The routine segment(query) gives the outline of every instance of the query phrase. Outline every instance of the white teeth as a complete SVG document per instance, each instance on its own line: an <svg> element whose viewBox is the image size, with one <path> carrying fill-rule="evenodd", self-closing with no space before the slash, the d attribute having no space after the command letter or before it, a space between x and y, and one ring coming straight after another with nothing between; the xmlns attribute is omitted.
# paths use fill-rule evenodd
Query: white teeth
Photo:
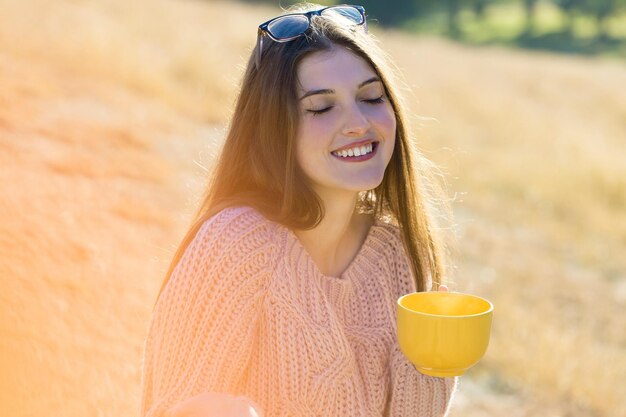
<svg viewBox="0 0 626 417"><path fill-rule="evenodd" d="M332 154L336 156L346 157L359 156L365 155L373 152L373 142L365 146L357 147L346 150L338 151L333 151Z"/></svg>

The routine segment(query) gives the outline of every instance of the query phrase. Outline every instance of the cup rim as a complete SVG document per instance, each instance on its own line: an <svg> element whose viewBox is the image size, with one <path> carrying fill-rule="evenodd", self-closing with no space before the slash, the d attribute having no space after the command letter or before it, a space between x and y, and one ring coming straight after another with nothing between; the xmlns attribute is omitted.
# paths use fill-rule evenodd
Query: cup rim
<svg viewBox="0 0 626 417"><path fill-rule="evenodd" d="M474 314L462 315L444 315L427 313L418 311L412 310L402 305L401 302L404 298L417 294L439 293L438 291L426 291L422 292L414 292L406 294L402 296L397 299L397 306L410 314L414 314L424 316L442 318L460 318L458 319L476 317L489 314L493 312L494 308L493 303L486 299L482 297L477 296L473 294L449 291L441 293L452 295L467 296L481 300L485 302L489 305L488 309L482 312Z"/></svg>

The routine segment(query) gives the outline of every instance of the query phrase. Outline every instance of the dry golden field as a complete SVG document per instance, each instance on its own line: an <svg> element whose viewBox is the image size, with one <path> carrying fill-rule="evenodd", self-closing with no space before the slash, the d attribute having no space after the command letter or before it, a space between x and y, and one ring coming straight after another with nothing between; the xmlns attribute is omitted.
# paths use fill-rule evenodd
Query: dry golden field
<svg viewBox="0 0 626 417"><path fill-rule="evenodd" d="M231 2L180 0L0 0L0 412L1 416L134 416L138 415L141 349L154 297L203 186L205 172L219 148L244 62L254 44L257 24L278 13L278 9ZM626 74L626 62L486 48L478 50L443 40L382 31L371 28L394 58L405 77L416 137L423 151L443 169L453 203L457 244L449 279L452 290L472 292L490 298L496 305L492 343L484 360L462 378L451 417L505 416L618 417L626 415Z"/></svg>

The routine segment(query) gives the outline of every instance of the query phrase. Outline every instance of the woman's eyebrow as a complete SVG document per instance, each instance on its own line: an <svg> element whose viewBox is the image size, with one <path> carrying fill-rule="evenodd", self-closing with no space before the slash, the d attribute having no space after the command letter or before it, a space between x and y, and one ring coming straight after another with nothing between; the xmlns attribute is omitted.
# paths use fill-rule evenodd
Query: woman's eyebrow
<svg viewBox="0 0 626 417"><path fill-rule="evenodd" d="M321 94L334 94L336 90L332 89L319 89L317 90L312 90L307 92L299 99L300 101L307 97L314 95ZM368 79L364 81L358 85L358 89L360 89L366 85L375 82L381 82L381 80L378 76L374 76L374 77Z"/></svg>

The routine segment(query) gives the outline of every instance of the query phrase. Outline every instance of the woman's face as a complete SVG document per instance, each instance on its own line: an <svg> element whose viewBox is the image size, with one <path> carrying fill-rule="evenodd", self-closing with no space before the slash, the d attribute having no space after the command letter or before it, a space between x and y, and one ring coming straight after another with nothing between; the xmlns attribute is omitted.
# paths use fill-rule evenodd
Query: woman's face
<svg viewBox="0 0 626 417"><path fill-rule="evenodd" d="M300 63L297 73L300 84L298 93L300 121L296 141L296 155L298 163L311 182L316 192L323 197L330 197L348 192L354 195L358 192L375 188L382 182L385 169L391 158L395 142L396 122L395 115L382 83L373 68L359 56L342 47L334 47L331 51L316 52L305 57Z"/></svg>

